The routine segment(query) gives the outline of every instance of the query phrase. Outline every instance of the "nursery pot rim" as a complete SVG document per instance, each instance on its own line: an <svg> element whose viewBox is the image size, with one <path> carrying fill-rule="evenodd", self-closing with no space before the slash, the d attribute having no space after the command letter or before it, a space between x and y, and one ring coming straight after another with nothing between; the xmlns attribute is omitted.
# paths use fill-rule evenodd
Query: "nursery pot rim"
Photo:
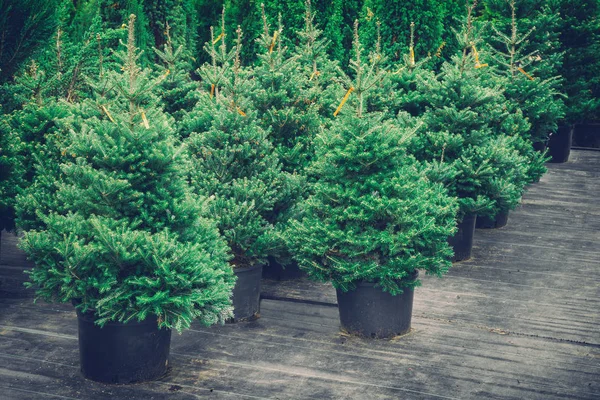
<svg viewBox="0 0 600 400"><path fill-rule="evenodd" d="M262 268L266 265L264 264L253 264L255 265L244 267L240 267L232 266L232 269L234 273L250 271L258 268Z"/></svg>
<svg viewBox="0 0 600 400"><path fill-rule="evenodd" d="M154 314L150 314L143 320L139 321L138 319L134 318L126 322L114 321L108 321L102 326L123 326L140 325L144 325L153 323L157 324L158 316ZM95 323L95 319L96 320L100 318L96 316L94 309L89 309L85 312L80 311L77 307L82 302L80 298L75 298L71 300L71 302L75 308L76 313L77 317L87 322L91 321ZM152 318L155 317L156 319Z"/></svg>
<svg viewBox="0 0 600 400"><path fill-rule="evenodd" d="M419 270L415 269L412 274L403 278L399 279L393 279L397 282L408 282L413 281L417 279L419 275ZM373 282L365 280L360 280L352 282L357 286L381 286L380 282Z"/></svg>
<svg viewBox="0 0 600 400"><path fill-rule="evenodd" d="M134 318L126 322L114 321L108 321L102 325L104 326L122 326L143 325L156 324L158 328L158 315L152 314L147 316L144 320L139 321L138 319ZM78 317L87 322L95 322L98 318L93 312L89 312L83 313L77 309L76 311Z"/></svg>

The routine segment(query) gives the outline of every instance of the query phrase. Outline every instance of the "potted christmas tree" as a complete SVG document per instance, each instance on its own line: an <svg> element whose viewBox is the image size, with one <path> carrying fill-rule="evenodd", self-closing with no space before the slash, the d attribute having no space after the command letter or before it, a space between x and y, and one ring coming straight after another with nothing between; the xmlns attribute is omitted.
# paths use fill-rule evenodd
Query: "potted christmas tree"
<svg viewBox="0 0 600 400"><path fill-rule="evenodd" d="M188 164L171 128L172 122L163 114L151 92L158 82L149 79L150 71L140 69L137 64L139 53L135 46L133 14L129 20L129 34L125 51L116 54L122 61L122 72L113 72L110 76L112 87L119 92L112 105L102 105L103 117L90 117L64 141L62 172L55 196L62 207L40 216L46 227L26 232L20 244L36 266L28 273L38 298L50 301L71 302L76 306L79 324L79 342L82 373L89 379L114 383L124 383L157 378L167 371L171 329L185 330L195 318L205 325L222 322L231 315L231 293L235 279L228 264L227 248L214 223L205 217L209 200L193 196L186 179Z"/></svg>
<svg viewBox="0 0 600 400"><path fill-rule="evenodd" d="M449 197L442 185L430 182L419 169L414 159L406 153L406 144L415 132L399 128L383 118L383 114L366 112L364 108L369 91L383 78L384 72L378 68L379 58L371 56L372 64L364 64L356 22L354 46L355 56L350 64L355 76L343 78L346 100L352 95L352 107L342 108L344 100L336 111L337 117L330 128L320 133L315 140L316 157L310 171L319 178L312 189L312 193L303 204L303 217L291 224L287 236L294 255L300 266L314 279L331 282L336 287L342 329L355 334L371 337L389 337L407 332L410 328L413 288L418 285L418 268L439 276L448 270L451 252L446 239L454 232L454 221L457 209L455 199Z"/></svg>
<svg viewBox="0 0 600 400"><path fill-rule="evenodd" d="M414 143L412 151L415 157L428 165L431 179L445 184L452 195L459 198L458 232L451 240L455 253L454 260L458 261L470 258L474 231L477 214L494 218L504 204L514 209L520 198L524 187L522 169L525 162L514 149L513 140L506 137L505 131L514 128L515 120L523 122L505 110L505 99L498 84L490 85L482 70L487 66L480 61L473 24L473 4L468 4L467 20L462 29L457 32L457 39L462 48L461 53L442 65L440 74L423 74L417 82L417 89L425 94L427 109L422 117L427 126Z"/></svg>
<svg viewBox="0 0 600 400"><path fill-rule="evenodd" d="M203 94L192 114L200 115L195 126L201 129L190 134L186 141L187 147L192 159L192 183L198 193L214 196L214 200L210 205L210 213L216 218L220 232L226 240L233 255L230 262L238 279L234 291L233 300L235 321L250 318L259 313L260 281L263 267L269 255L276 253L280 243L275 232L273 215L276 205L286 203L297 191L297 178L283 170L269 139L269 131L262 128L249 96L256 88L249 69L241 66L240 57L242 32L238 27L235 47L231 51L227 51L224 24L221 33L216 39L213 34L206 46L212 62L200 67L199 72L208 91ZM219 48L214 47L220 41Z"/></svg>
<svg viewBox="0 0 600 400"><path fill-rule="evenodd" d="M250 94L253 105L257 112L258 122L262 128L270 133L269 138L279 159L283 170L296 180L296 192L282 198L283 202L275 204L271 219L277 232L282 232L288 222L297 212L296 203L302 198L306 197L306 186L305 168L312 156L312 142L321 125L318 103L310 91L309 77L302 69L298 55L290 53L282 43L285 39L281 19L277 30L272 32L262 5L263 34L257 40L258 48L262 50L258 55L258 62L253 71L257 86ZM263 277L280 280L303 276L297 265L292 259L285 243L281 243L279 255L269 257L269 262L263 271Z"/></svg>

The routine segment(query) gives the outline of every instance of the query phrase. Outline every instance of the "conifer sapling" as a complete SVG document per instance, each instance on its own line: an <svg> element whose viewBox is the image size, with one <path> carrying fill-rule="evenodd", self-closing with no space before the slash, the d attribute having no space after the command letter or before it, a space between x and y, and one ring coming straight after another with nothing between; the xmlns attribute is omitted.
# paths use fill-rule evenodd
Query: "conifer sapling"
<svg viewBox="0 0 600 400"><path fill-rule="evenodd" d="M226 246L212 220L205 217L210 199L192 195L186 179L188 164L185 153L175 139L169 119L162 112L151 92L161 82L150 78L152 72L138 67L139 53L135 46L134 26L135 16L129 18L127 50L115 54L122 62L121 71L110 71L110 78L122 101L105 110L105 118L92 117L86 120L78 130L72 130L65 143L61 168L64 178L58 185L57 198L63 207L43 217L46 228L27 232L20 245L35 263L29 279L39 298L64 302L75 301L80 312L93 312L98 325L111 321L123 322L156 318L159 328L185 329L196 318L205 325L221 322L231 316L231 292L235 280L227 263L228 257Z"/></svg>
<svg viewBox="0 0 600 400"><path fill-rule="evenodd" d="M207 90L193 112L202 115L197 119L203 122L196 125L200 130L191 133L186 140L187 147L192 159L192 182L197 193L214 196L215 200L209 206L211 214L217 219L219 228L233 253L232 266L241 268L264 264L268 256L276 253L279 245L273 225L278 214L275 207L286 202L295 190L293 176L283 171L269 138L270 132L262 127L249 96L256 90L255 82L250 79L251 70L242 66L240 60L242 33L238 27L236 42L231 51L227 50L224 31L219 35L220 51L215 50L216 38L206 45L212 61L198 69Z"/></svg>
<svg viewBox="0 0 600 400"><path fill-rule="evenodd" d="M376 282L386 293L399 294L404 287L419 284L411 279L417 269L423 269L428 273L440 275L449 269L451 252L446 239L453 233L457 208L455 199L449 197L442 185L430 182L420 171L416 162L406 151L406 146L414 134L413 130L403 129L384 119L382 114L368 112L365 107L369 93L384 76L377 57L371 57L371 62L364 63L357 22L355 26L354 55L350 65L355 76L344 78L346 98L352 96L351 106L341 103L331 128L323 131L316 138L316 157L310 172L319 177L309 197L303 204L303 217L291 224L287 237L296 259L301 267L314 279L331 282L335 287L345 291L352 290L359 281Z"/></svg>

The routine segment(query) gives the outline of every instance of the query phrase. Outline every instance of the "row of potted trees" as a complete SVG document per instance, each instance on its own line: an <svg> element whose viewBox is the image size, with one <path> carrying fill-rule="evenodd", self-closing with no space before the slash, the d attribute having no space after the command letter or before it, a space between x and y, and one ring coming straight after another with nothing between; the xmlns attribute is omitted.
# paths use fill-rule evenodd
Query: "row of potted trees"
<svg viewBox="0 0 600 400"><path fill-rule="evenodd" d="M86 77L92 92L76 101L39 102L13 114L4 127L14 134L25 117L46 123L41 141L30 151L35 162L29 183L17 197L17 223L25 232L20 244L34 263L29 284L43 300L73 302L78 314L82 371L86 377L107 382L129 382L154 378L166 372L171 329L184 330L195 320L205 325L252 318L258 313L262 268L266 265L298 267L312 278L331 282L337 291L342 328L350 332L369 337L389 337L409 331L413 288L419 285L418 270L441 277L456 260L469 258L476 218L484 226L502 226L509 211L517 206L526 186L544 174L545 153L534 150L533 142L542 139L539 130L553 131L562 106L552 78L542 81L522 72L529 55L519 55L517 22L513 16L512 35L497 34L507 44L509 62L485 65L471 5L458 37L462 50L436 72L428 68L431 59L416 60L413 49L398 66L387 62L377 42L367 55L360 39L358 21L354 27L354 54L347 73L326 57L327 42L313 23L309 0L299 47L291 52L282 43L283 27L273 30L265 20L258 66L240 65L242 31L231 41L224 32L224 19L205 47L212 60L198 70L199 82L190 80L184 50L170 41L157 53L165 64L153 70L139 67L132 14L125 48L105 60L100 46L98 75ZM533 100L544 99L544 126L532 125L540 115L540 105ZM34 69L26 79L40 79Z"/></svg>

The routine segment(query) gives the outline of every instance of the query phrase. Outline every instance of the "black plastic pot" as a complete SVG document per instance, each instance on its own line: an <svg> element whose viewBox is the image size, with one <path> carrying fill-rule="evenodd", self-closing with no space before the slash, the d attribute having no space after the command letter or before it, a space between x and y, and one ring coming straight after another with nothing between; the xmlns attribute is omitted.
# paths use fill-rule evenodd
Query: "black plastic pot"
<svg viewBox="0 0 600 400"><path fill-rule="evenodd" d="M534 150L542 153L547 149L547 145L546 142L535 142L531 145L533 145Z"/></svg>
<svg viewBox="0 0 600 400"><path fill-rule="evenodd" d="M401 295L394 296L381 290L375 283L365 282L359 282L355 290L344 292L337 288L337 297L341 327L349 333L365 337L380 338L387 338L406 333L410 331L412 314L414 290L406 287ZM415 280L418 276L418 271L411 279Z"/></svg>
<svg viewBox="0 0 600 400"><path fill-rule="evenodd" d="M503 227L507 225L509 215L509 211L504 211L498 213L495 218L491 218L486 216L477 216L476 225L476 229L492 229L499 228Z"/></svg>
<svg viewBox="0 0 600 400"><path fill-rule="evenodd" d="M263 266L259 265L245 268L235 268L234 272L237 277L237 280L233 290L233 296L234 316L233 321L240 321L256 317L260 310L260 293L262 272Z"/></svg>
<svg viewBox="0 0 600 400"><path fill-rule="evenodd" d="M572 143L573 135L573 126L569 125L563 125L558 128L557 132L551 135L548 145L549 150L548 154L552 157L550 161L552 163L560 163L567 162L569 157Z"/></svg>
<svg viewBox="0 0 600 400"><path fill-rule="evenodd" d="M471 256L475 227L477 216L474 214L470 215L466 215L461 222L457 224L458 230L456 234L448 239L448 242L454 251L454 256L452 260L455 262L469 259Z"/></svg>
<svg viewBox="0 0 600 400"><path fill-rule="evenodd" d="M279 281L296 279L301 278L306 276L306 273L302 270L301 270L296 262L292 262L285 266L281 264L273 257L268 257L269 264L263 268L262 277L266 279L270 279Z"/></svg>
<svg viewBox="0 0 600 400"><path fill-rule="evenodd" d="M80 361L82 375L87 378L98 382L123 384L156 379L166 374L167 370L171 337L171 329L158 329L156 316L149 317L142 322L134 321L126 323L110 322L106 324L101 328L94 323L95 319L93 315L78 313Z"/></svg>
<svg viewBox="0 0 600 400"><path fill-rule="evenodd" d="M576 124L574 128L573 139L573 146L583 147L588 148L600 148L600 123L590 123L584 123Z"/></svg>

